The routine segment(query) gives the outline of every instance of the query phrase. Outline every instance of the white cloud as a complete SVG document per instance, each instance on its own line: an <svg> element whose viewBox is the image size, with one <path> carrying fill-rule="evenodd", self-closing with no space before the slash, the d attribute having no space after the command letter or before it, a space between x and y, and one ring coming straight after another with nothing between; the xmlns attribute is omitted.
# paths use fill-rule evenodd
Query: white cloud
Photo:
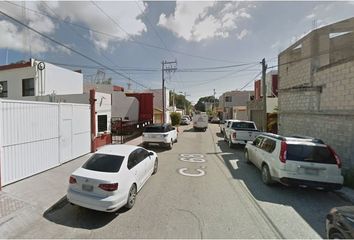
<svg viewBox="0 0 354 240"><path fill-rule="evenodd" d="M49 51L57 51L60 49L50 45L47 41L42 38L38 35L23 27L15 24L9 21L4 19L0 19L0 48L4 48L16 50L22 52L30 51L34 54L43 53ZM5 6L5 3L0 6L1 10L13 17L27 24L31 27L43 33L52 33L55 31L56 27L50 18L42 15L35 14L32 12L26 11L25 16L22 12L22 8L8 3ZM32 2L25 2L23 6L27 8L30 8L36 11L39 11L39 4ZM17 3L21 5L21 3Z"/></svg>
<svg viewBox="0 0 354 240"><path fill-rule="evenodd" d="M116 42L122 40L126 40L138 35L140 35L147 30L145 24L138 18L141 14L141 10L145 12L146 5L141 2L109 2L99 1L95 2L98 7L97 7L91 2L61 2L55 2L53 7L58 15L63 19L73 22L83 24L92 29L113 35L112 37L96 33L93 31L90 32L91 39L98 49L108 49L110 43ZM104 11L102 12L99 8L100 8Z"/></svg>
<svg viewBox="0 0 354 240"><path fill-rule="evenodd" d="M237 37L240 41L242 39L249 34L249 31L245 29L243 29L238 35L237 33Z"/></svg>
<svg viewBox="0 0 354 240"><path fill-rule="evenodd" d="M313 13L310 14L305 17L308 19L312 19L316 17L317 16Z"/></svg>
<svg viewBox="0 0 354 240"><path fill-rule="evenodd" d="M141 2L104 2L98 1L96 4L108 15L118 23L120 27L116 25L96 7L90 2L66 2L62 1L34 2L29 2L25 1L23 6L21 2L7 3L0 4L0 9L11 16L24 22L34 29L53 37L58 29L59 24L49 17L37 14L30 10L26 11L25 20L21 6L49 15L70 21L74 23L81 24L93 29L113 35L112 37L93 32L89 32L90 39L96 47L98 49L108 50L111 44L139 35L146 31L146 27L142 21L138 18L141 14L141 10L145 11L146 5ZM28 31L11 23L7 20L3 20L0 30L0 46L3 47L20 51L28 51L28 45L31 44L31 49L32 53L41 53L49 51L59 52L60 51L68 52L65 48L49 44L37 34Z"/></svg>
<svg viewBox="0 0 354 240"><path fill-rule="evenodd" d="M196 2L178 1L176 4L176 8L174 14L167 16L161 13L158 25L163 27L173 32L175 35L188 41L196 41L198 42L202 40L216 38L216 37L225 38L229 37L231 32L235 31L238 27L238 23L242 20L252 18L248 11L254 5L250 5L241 8L239 2L230 2L226 3L222 2ZM248 31L245 29L235 35L240 39L247 35Z"/></svg>
<svg viewBox="0 0 354 240"><path fill-rule="evenodd" d="M0 48L6 48L15 50L23 52L26 51L30 51L33 53L42 53L47 51L51 49L49 45L41 39L37 37L35 37L26 30L20 29L17 26L10 22L5 20L0 20Z"/></svg>

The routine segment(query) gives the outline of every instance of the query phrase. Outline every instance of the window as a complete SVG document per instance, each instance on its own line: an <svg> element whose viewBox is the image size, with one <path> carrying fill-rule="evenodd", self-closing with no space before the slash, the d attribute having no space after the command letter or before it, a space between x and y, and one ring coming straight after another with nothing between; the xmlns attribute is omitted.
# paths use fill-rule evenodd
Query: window
<svg viewBox="0 0 354 240"><path fill-rule="evenodd" d="M225 102L232 102L232 96L226 96L225 98Z"/></svg>
<svg viewBox="0 0 354 240"><path fill-rule="evenodd" d="M335 158L328 148L325 146L314 146L310 145L294 144L288 144L287 147L287 159L289 160L305 162L309 162L327 164L336 164L336 162Z"/></svg>
<svg viewBox="0 0 354 240"><path fill-rule="evenodd" d="M253 144L255 145L253 146L260 147L262 142L264 138L265 137L260 137L262 136L258 137L254 140Z"/></svg>
<svg viewBox="0 0 354 240"><path fill-rule="evenodd" d="M255 127L253 123L245 122L234 122L232 125L232 129L238 130L239 129L255 129Z"/></svg>
<svg viewBox="0 0 354 240"><path fill-rule="evenodd" d="M98 154L94 154L82 167L89 170L103 172L118 172L124 159L124 158L125 157L116 155Z"/></svg>
<svg viewBox="0 0 354 240"><path fill-rule="evenodd" d="M133 151L129 156L127 166L127 168L130 170L131 169L139 163L138 160L138 154L137 150Z"/></svg>
<svg viewBox="0 0 354 240"><path fill-rule="evenodd" d="M144 132L158 133L165 132L163 125L151 125L153 126L149 126L145 128Z"/></svg>
<svg viewBox="0 0 354 240"><path fill-rule="evenodd" d="M2 98L8 97L8 92L7 81L0 81L0 86L1 84L0 89L1 89L0 96L0 97L4 97Z"/></svg>
<svg viewBox="0 0 354 240"><path fill-rule="evenodd" d="M98 132L102 132L107 131L107 115L98 115Z"/></svg>
<svg viewBox="0 0 354 240"><path fill-rule="evenodd" d="M144 149L140 148L136 150L137 152L137 164L138 164L143 161L143 160L149 156L149 153Z"/></svg>
<svg viewBox="0 0 354 240"><path fill-rule="evenodd" d="M277 143L273 140L268 138L265 138L261 145L261 149L262 149L267 152L272 153L274 151L276 144Z"/></svg>
<svg viewBox="0 0 354 240"><path fill-rule="evenodd" d="M26 79L23 79L22 82L22 96L32 96L36 95L34 93L34 78L30 78Z"/></svg>

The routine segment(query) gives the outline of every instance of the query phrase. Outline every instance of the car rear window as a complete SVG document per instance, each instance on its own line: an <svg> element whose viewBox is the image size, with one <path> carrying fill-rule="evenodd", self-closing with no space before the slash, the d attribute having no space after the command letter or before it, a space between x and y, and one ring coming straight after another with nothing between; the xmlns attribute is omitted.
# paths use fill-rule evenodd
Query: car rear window
<svg viewBox="0 0 354 240"><path fill-rule="evenodd" d="M144 131L144 132L157 133L165 132L165 129L167 129L162 126L149 126L151 127L146 127Z"/></svg>
<svg viewBox="0 0 354 240"><path fill-rule="evenodd" d="M82 167L89 170L103 172L111 172L111 173L115 172L119 172L121 166L124 159L124 156L113 155L103 154L94 154Z"/></svg>
<svg viewBox="0 0 354 240"><path fill-rule="evenodd" d="M255 129L255 125L253 123L245 122L233 122L231 128L236 130L241 129Z"/></svg>
<svg viewBox="0 0 354 240"><path fill-rule="evenodd" d="M331 152L327 147L323 146L313 146L309 145L293 144L288 144L287 147L287 160L299 161L304 162L322 163L325 164L336 164L336 162L335 158Z"/></svg>

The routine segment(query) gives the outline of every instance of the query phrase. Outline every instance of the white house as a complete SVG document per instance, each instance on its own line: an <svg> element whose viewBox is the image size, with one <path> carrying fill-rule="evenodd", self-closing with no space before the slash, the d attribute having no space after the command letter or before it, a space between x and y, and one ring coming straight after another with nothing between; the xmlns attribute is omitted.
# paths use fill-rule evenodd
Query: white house
<svg viewBox="0 0 354 240"><path fill-rule="evenodd" d="M31 59L27 62L23 62L0 66L0 97L2 98L22 100L32 96L66 95L67 94L79 94L83 93L83 76L81 73L71 70L59 67L49 63L38 61L34 59Z"/></svg>

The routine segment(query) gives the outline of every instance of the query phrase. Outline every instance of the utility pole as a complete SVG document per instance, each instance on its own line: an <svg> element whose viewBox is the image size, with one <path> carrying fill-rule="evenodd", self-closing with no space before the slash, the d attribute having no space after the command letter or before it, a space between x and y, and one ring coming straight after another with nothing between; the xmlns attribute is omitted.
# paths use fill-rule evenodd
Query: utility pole
<svg viewBox="0 0 354 240"><path fill-rule="evenodd" d="M216 114L215 107L215 99L216 101L215 97L216 93L215 89L213 89L213 96L214 96L212 110L214 114L214 110L215 112Z"/></svg>
<svg viewBox="0 0 354 240"><path fill-rule="evenodd" d="M267 65L265 59L266 58L263 58L261 63L262 65L262 83L263 101L263 112L264 110L263 117L263 131L266 132L267 130L267 108L266 97L267 99L266 92L266 75Z"/></svg>
<svg viewBox="0 0 354 240"><path fill-rule="evenodd" d="M165 72L171 73L172 72L177 70L177 60L169 62L165 61L162 61L162 101L163 101L162 105L163 111L162 122L165 123L165 107L166 109L165 102L166 97L165 94Z"/></svg>

